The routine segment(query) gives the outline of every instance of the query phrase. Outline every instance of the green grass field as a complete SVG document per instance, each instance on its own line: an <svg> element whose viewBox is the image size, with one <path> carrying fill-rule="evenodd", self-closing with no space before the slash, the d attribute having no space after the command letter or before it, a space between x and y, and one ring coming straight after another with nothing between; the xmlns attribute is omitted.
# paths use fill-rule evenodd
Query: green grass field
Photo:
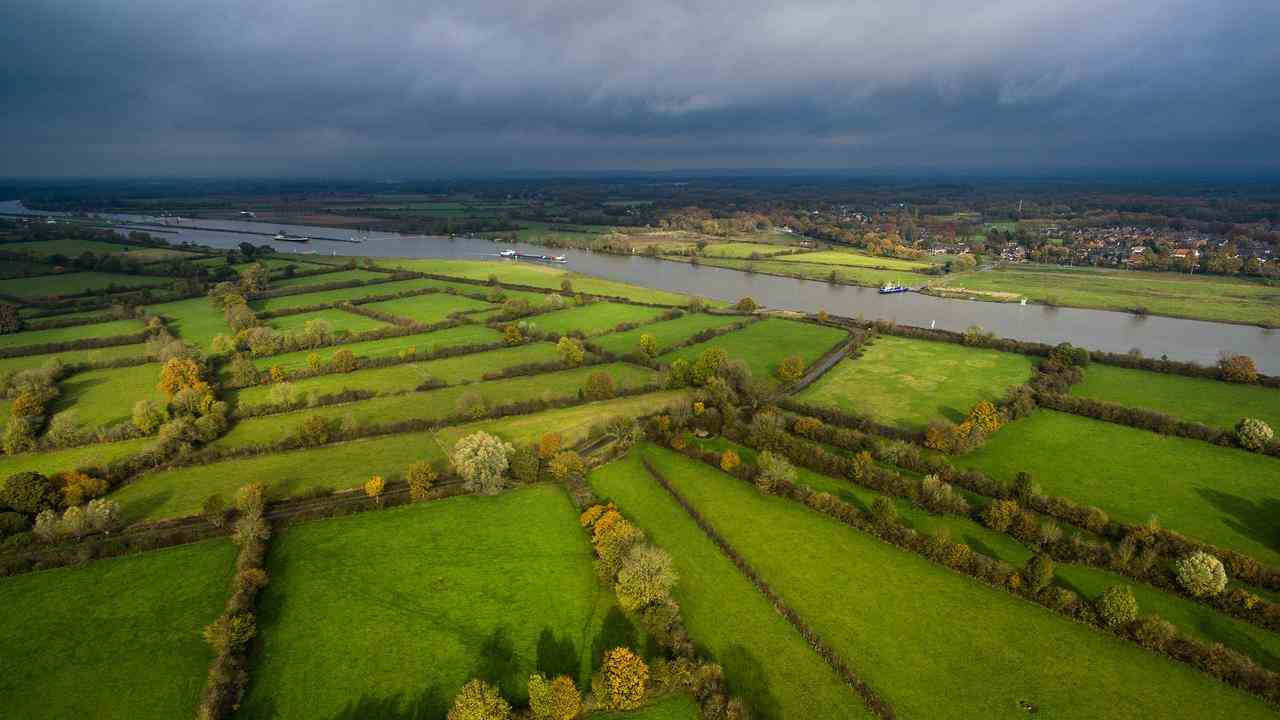
<svg viewBox="0 0 1280 720"><path fill-rule="evenodd" d="M464 436L479 430L487 431L514 445L533 443L547 431L556 431L562 435L564 446L570 446L586 439L593 425L615 418L633 418L655 413L668 408L687 397L686 392L677 390L658 392L611 400L594 402L583 405L531 414L477 422L440 429L436 435L441 447L447 452L451 451L455 443Z"/></svg>
<svg viewBox="0 0 1280 720"><path fill-rule="evenodd" d="M1270 711L1262 701L1226 686L1193 669L1054 615L1051 611L1017 599L867 536L785 499L768 496L709 467L659 448L645 447L657 467L754 566L778 593L879 690L901 717L958 718L1022 717L1019 699L1039 705L1042 714L1056 718L1134 718L1182 716L1192 706L1200 718L1269 717Z"/></svg>
<svg viewBox="0 0 1280 720"><path fill-rule="evenodd" d="M268 319L266 324L276 330L285 333L303 332L306 322L314 320L322 320L328 323L334 332L346 331L354 334L366 331L387 328L389 324L376 319L335 308Z"/></svg>
<svg viewBox="0 0 1280 720"><path fill-rule="evenodd" d="M175 261L181 262L198 260L207 256L205 254L185 251L171 248L126 248L124 252L118 253L118 256L127 261L135 261L144 264Z"/></svg>
<svg viewBox="0 0 1280 720"><path fill-rule="evenodd" d="M92 324L40 330L32 330L16 333L0 335L0 348L6 348L68 342L91 338L107 338L135 334L142 331L145 327L141 320L127 319Z"/></svg>
<svg viewBox="0 0 1280 720"><path fill-rule="evenodd" d="M1058 563L1056 571L1058 583L1085 598L1097 598L1109 585L1122 584L1131 585L1143 613L1156 612L1179 627L1185 633L1206 642L1218 642L1252 657L1270 669L1280 669L1280 636L1251 624L1223 615L1204 605L1150 586L1135 583L1124 576L1096 568ZM904 499L888 497L895 504L900 518L910 527L921 533L947 532L952 541L966 543L976 551L1018 567L1025 567L1033 552L1008 534L994 531L966 517L933 515ZM849 481L815 473L803 468L796 468L797 480L815 490L829 493L868 512L876 498L886 497ZM719 438L697 441L700 446L720 452L729 447L738 452L743 461L754 463L756 453L749 448ZM1065 527L1068 537L1077 531ZM975 499L979 505L987 500Z"/></svg>
<svg viewBox="0 0 1280 720"><path fill-rule="evenodd" d="M263 644L241 717L307 718L331 717L355 698L412 697L424 717L442 717L460 686L477 675L496 683L515 704L527 703L526 682L530 673L569 674L585 687L597 652L619 644L638 645L634 628L613 605L612 592L598 585L593 568L593 554L566 494L558 487L540 484L490 497L461 497L292 527L274 540L268 568L273 580L259 603Z"/></svg>
<svg viewBox="0 0 1280 720"><path fill-rule="evenodd" d="M492 343L500 340L502 336L498 331L482 325L469 324L438 330L433 332L348 343L341 345L257 358L253 361L261 371L277 365L287 371L308 367L308 357L314 352L327 362L336 352L344 349L350 351L358 358L373 358L399 355L402 351L413 347L418 353L425 354L436 349L463 345Z"/></svg>
<svg viewBox="0 0 1280 720"><path fill-rule="evenodd" d="M442 467L446 459L431 432L390 435L333 444L321 447L228 460L198 466L175 468L141 475L108 496L120 502L124 519L129 523L198 514L204 499L218 493L229 502L239 487L249 482L263 482L271 498L278 499L321 487L339 490L361 485L374 474L390 477L399 476L407 466L419 460L427 460Z"/></svg>
<svg viewBox="0 0 1280 720"><path fill-rule="evenodd" d="M619 333L613 333L592 339L592 343L609 352L622 355L638 350L640 337L644 335L652 335L655 339L659 352L664 352L672 346L704 330L726 326L745 319L739 316L724 316L701 313L692 313L673 320L663 321Z"/></svg>
<svg viewBox="0 0 1280 720"><path fill-rule="evenodd" d="M1229 429L1243 417L1260 418L1274 428L1280 428L1280 390L1251 385L1228 383L1215 380L1101 365L1095 363L1088 368L1083 381L1072 388L1072 394L1125 405L1159 411L1187 420Z"/></svg>
<svg viewBox="0 0 1280 720"><path fill-rule="evenodd" d="M936 418L960 422L973 405L982 400L998 400L1008 387L1026 382L1031 377L1033 362L1027 356L952 344L886 336L881 336L865 347L862 357L844 359L797 396L804 402L867 414L899 427L917 430Z"/></svg>
<svg viewBox="0 0 1280 720"><path fill-rule="evenodd" d="M559 360L560 356L554 345L546 342L526 345L427 361L325 375L293 381L293 385L302 393L331 394L348 389L366 390L377 393L393 393L414 389L429 379L437 379L451 384L481 380L484 374L523 364L549 362ZM247 406L265 403L272 390L272 385L262 385L231 392L238 405Z"/></svg>
<svg viewBox="0 0 1280 720"><path fill-rule="evenodd" d="M968 291L980 298L989 293L989 299L1014 300L1024 295L1033 302L1050 302L1057 305L1125 311L1142 306L1154 314L1218 321L1249 323L1273 322L1277 320L1276 302L1280 297L1280 289L1247 279L1172 273L1046 266L999 268L990 271L949 276L940 284L943 289L953 291Z"/></svg>
<svg viewBox="0 0 1280 720"><path fill-rule="evenodd" d="M695 702L687 695L680 694L666 697L652 704L635 711L594 713L591 716L592 720L697 720L702 717Z"/></svg>
<svg viewBox="0 0 1280 720"><path fill-rule="evenodd" d="M20 277L31 275L40 275L52 272L53 266L45 263L6 258L4 265L0 267L0 279ZM0 246L1 250L5 246Z"/></svg>
<svg viewBox="0 0 1280 720"><path fill-rule="evenodd" d="M727 242L707 245L702 252L706 257L733 258L745 259L754 256L766 257L791 252L794 248L778 245L744 242Z"/></svg>
<svg viewBox="0 0 1280 720"><path fill-rule="evenodd" d="M589 336L610 332L620 323L645 323L655 318L665 311L659 308L604 302L600 302L582 306L572 307L530 318L534 325L540 330L565 334L575 330L580 331Z"/></svg>
<svg viewBox="0 0 1280 720"><path fill-rule="evenodd" d="M274 311L283 309L357 300L369 297L379 297L409 291L438 287L440 282L428 279L412 279L406 280L371 284L345 288L295 294L250 301L250 307L256 311ZM335 274L323 274L315 277L328 278Z"/></svg>
<svg viewBox="0 0 1280 720"><path fill-rule="evenodd" d="M57 254L72 258L76 257L85 252L90 252L98 255L122 253L131 250L131 246L84 239L60 238L58 239L22 242L5 244L4 248L13 252L29 253L37 257L47 258Z"/></svg>
<svg viewBox="0 0 1280 720"><path fill-rule="evenodd" d="M536 399L556 399L574 397L594 372L603 372L612 377L618 390L641 386L656 381L656 373L638 366L617 363L537 375L461 385L420 393L410 393L286 413L250 418L237 422L230 432L211 444L215 447L235 447L274 442L294 434L306 418L316 415L339 420L349 418L363 425L374 424L408 418L437 419L458 413L457 401L465 395L479 395L489 407Z"/></svg>
<svg viewBox="0 0 1280 720"><path fill-rule="evenodd" d="M204 297L189 299L149 306L148 311L162 316L168 321L171 328L181 339L197 346L207 352L211 349L213 338L220 334L232 335L225 321L224 312L213 307L209 299Z"/></svg>
<svg viewBox="0 0 1280 720"><path fill-rule="evenodd" d="M83 350L77 350L38 355L31 355L0 359L0 373L40 368L47 363L56 360L67 365L89 362L107 361L124 358L141 357L147 354L146 343Z"/></svg>
<svg viewBox="0 0 1280 720"><path fill-rule="evenodd" d="M360 281L364 282L386 280L389 276L385 273L361 269L352 269L314 275L306 275L297 277L274 279L269 282L269 290L275 290L313 285L324 285L343 282Z"/></svg>
<svg viewBox="0 0 1280 720"><path fill-rule="evenodd" d="M931 267L933 263L883 256L876 256L850 251L831 250L794 254L778 258L782 262L877 268L910 271L924 270Z"/></svg>
<svg viewBox="0 0 1280 720"><path fill-rule="evenodd" d="M647 532L652 541L670 553L680 577L674 592L692 638L711 659L723 665L731 692L743 696L756 719L773 720L784 718L862 718L870 716L860 698L810 649L802 637L791 627L700 531L684 512L648 475L640 462L640 451L632 451L629 455L592 471L589 480L599 496L617 503L622 513Z"/></svg>
<svg viewBox="0 0 1280 720"><path fill-rule="evenodd" d="M0 455L0 481L16 473L31 471L47 474L84 467L101 466L116 460L137 454L155 443L155 438L140 438L121 442L94 444L60 450L35 453L26 453L15 455Z"/></svg>
<svg viewBox="0 0 1280 720"><path fill-rule="evenodd" d="M1275 495L1275 478L1280 477L1280 463L1274 458L1194 440L1163 436L1134 428L1041 409L1028 418L1009 424L971 455L954 458L957 465L981 470L998 479L1012 480L1017 471L1030 471L1045 493L1100 507L1117 519L1133 523L1142 523L1154 514L1165 527L1214 544L1233 548L1267 563L1280 562L1280 534L1275 523L1280 504Z"/></svg>
<svg viewBox="0 0 1280 720"><path fill-rule="evenodd" d="M755 378L766 378L776 380L776 370L785 357L799 355L808 366L833 348L847 337L847 333L839 329L796 321L770 318L752 324L740 330L722 335L705 342L682 348L659 357L660 362L667 364L681 357L692 363L707 347L719 347L726 351L730 360L745 361Z"/></svg>
<svg viewBox="0 0 1280 720"><path fill-rule="evenodd" d="M757 260L726 258L702 258L699 264L744 271L821 281L828 281L834 276L836 283L873 287L892 282L908 286L923 285L929 278L915 272L850 265L824 265L785 261L791 255L773 259ZM682 258L669 258L677 261Z"/></svg>
<svg viewBox="0 0 1280 720"><path fill-rule="evenodd" d="M194 716L212 655L199 633L222 612L234 566L235 548L228 540L221 539L118 558L95 561L83 567L50 570L0 580L0 603L5 607L0 626L5 642L0 657L0 694L4 695L4 716L34 720L78 717L129 720L163 720Z"/></svg>
<svg viewBox="0 0 1280 720"><path fill-rule="evenodd" d="M152 399L165 404L165 398L157 389L161 367L157 362L143 365L118 368L91 370L69 376L58 384L62 393L54 405L54 412L72 410L76 413L81 427L89 431L130 421L133 405L139 400Z"/></svg>
<svg viewBox="0 0 1280 720"><path fill-rule="evenodd" d="M442 293L392 300L364 305L369 309L392 314L396 316L410 319L423 324L430 324L443 321L452 313L495 309L494 305L466 297Z"/></svg>
<svg viewBox="0 0 1280 720"><path fill-rule="evenodd" d="M634 301L668 305L685 305L689 300L688 296L573 273L560 268L526 262L428 259L398 259L389 267L401 267L416 271L486 281L490 275L496 275L500 282L559 290L564 279L569 279L575 292L623 297Z"/></svg>
<svg viewBox="0 0 1280 720"><path fill-rule="evenodd" d="M94 272L72 272L25 278L16 278L0 280L0 294L29 299L75 295L87 292L105 290L113 287L121 289L164 286L171 284L171 279L162 277Z"/></svg>

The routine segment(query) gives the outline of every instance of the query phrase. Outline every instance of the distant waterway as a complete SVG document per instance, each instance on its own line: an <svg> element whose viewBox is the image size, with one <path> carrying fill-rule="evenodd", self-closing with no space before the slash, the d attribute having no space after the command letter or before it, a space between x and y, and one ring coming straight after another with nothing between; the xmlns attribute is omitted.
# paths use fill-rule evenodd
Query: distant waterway
<svg viewBox="0 0 1280 720"><path fill-rule="evenodd" d="M749 296L768 307L891 320L904 324L958 331L977 325L999 336L1049 343L1066 341L1090 348L1122 353L1136 348L1146 356L1213 364L1222 350L1252 356L1263 372L1280 375L1280 332L1248 326L1153 316L1143 318L1118 312L948 299L913 293L881 295L874 289L758 274L636 256L624 256L576 250L555 250L524 244L497 244L483 239L354 232L350 229L229 220L198 219L164 220L145 215L101 215L96 217L148 229L169 230L161 236L174 243L188 242L228 249L245 242L273 245L279 252L390 257L474 259L492 258L500 249L515 249L537 254L565 254L573 271L664 290L726 300ZM60 215L27 210L18 201L0 202L0 214ZM333 239L296 243L271 241L276 233ZM346 241L364 236L369 239L357 245Z"/></svg>

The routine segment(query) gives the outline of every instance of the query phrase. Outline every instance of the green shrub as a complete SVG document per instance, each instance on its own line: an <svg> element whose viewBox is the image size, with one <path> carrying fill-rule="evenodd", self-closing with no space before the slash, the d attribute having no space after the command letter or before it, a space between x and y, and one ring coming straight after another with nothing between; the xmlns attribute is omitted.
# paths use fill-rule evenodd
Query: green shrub
<svg viewBox="0 0 1280 720"><path fill-rule="evenodd" d="M49 478L39 473L29 471L11 475L5 482L4 486L0 491L0 502L19 512L29 515L37 515L43 511L58 508L60 495Z"/></svg>
<svg viewBox="0 0 1280 720"><path fill-rule="evenodd" d="M1260 451L1267 447L1274 438L1274 433L1271 427L1264 421L1252 418L1242 418L1235 427L1235 433L1237 441L1241 447L1253 451Z"/></svg>
<svg viewBox="0 0 1280 720"><path fill-rule="evenodd" d="M1054 562L1049 556L1037 554L1028 560L1025 574L1028 580L1030 590L1034 593L1038 594L1052 583L1054 576Z"/></svg>
<svg viewBox="0 0 1280 720"><path fill-rule="evenodd" d="M511 717L511 706L500 694L497 688L479 679L474 679L464 685L456 697L447 715L447 720L506 720Z"/></svg>
<svg viewBox="0 0 1280 720"><path fill-rule="evenodd" d="M1119 627L1130 623L1137 617L1138 609L1137 602L1129 586L1110 586L1098 599L1096 603L1097 609L1104 624L1108 627Z"/></svg>
<svg viewBox="0 0 1280 720"><path fill-rule="evenodd" d="M19 533L25 532L30 529L31 523L27 516L17 512L0 512L0 537L12 535Z"/></svg>
<svg viewBox="0 0 1280 720"><path fill-rule="evenodd" d="M1195 551L1178 560L1176 566L1178 580L1189 593L1196 597L1202 597L1218 595L1224 590L1227 582L1227 576L1222 562L1214 556L1201 551Z"/></svg>
<svg viewBox="0 0 1280 720"><path fill-rule="evenodd" d="M408 482L411 498L415 500L424 500L428 498L431 489L437 478L437 473L429 461L421 460L410 465L405 472L405 476Z"/></svg>

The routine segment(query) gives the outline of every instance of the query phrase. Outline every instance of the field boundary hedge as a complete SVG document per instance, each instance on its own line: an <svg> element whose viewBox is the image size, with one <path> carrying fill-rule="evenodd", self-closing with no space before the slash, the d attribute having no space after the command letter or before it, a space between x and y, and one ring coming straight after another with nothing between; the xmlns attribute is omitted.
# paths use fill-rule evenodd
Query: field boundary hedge
<svg viewBox="0 0 1280 720"><path fill-rule="evenodd" d="M668 493L715 546L770 603L778 614L784 617L810 646L863 701L869 711L883 720L891 720L896 716L889 704L854 671L838 652L829 646L813 628L793 609L782 598L726 539L670 483L647 459L642 456L642 463L652 479Z"/></svg>

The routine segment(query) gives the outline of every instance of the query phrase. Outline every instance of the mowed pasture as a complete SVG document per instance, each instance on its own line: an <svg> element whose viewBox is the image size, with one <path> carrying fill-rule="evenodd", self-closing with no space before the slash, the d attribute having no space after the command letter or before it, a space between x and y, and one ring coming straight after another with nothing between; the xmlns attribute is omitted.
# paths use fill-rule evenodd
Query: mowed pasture
<svg viewBox="0 0 1280 720"><path fill-rule="evenodd" d="M435 435L445 452L450 452L458 440L478 430L486 431L513 445L531 444L548 431L555 431L561 435L565 446L570 446L587 439L592 428L613 419L637 418L667 410L689 397L685 391L676 390L651 393L618 399L594 402L572 407L478 422L443 428Z"/></svg>
<svg viewBox="0 0 1280 720"><path fill-rule="evenodd" d="M90 370L74 374L60 381L59 388L62 394L54 404L54 412L73 411L84 430L95 430L131 421L133 404L142 400L154 400L163 406L167 400L157 389L161 367L157 362L127 367Z"/></svg>
<svg viewBox="0 0 1280 720"><path fill-rule="evenodd" d="M753 323L742 329L722 335L702 343L691 345L660 356L659 361L667 365L677 359L685 359L692 364L706 348L717 347L725 350L731 361L739 360L745 362L755 378L776 380L777 369L786 357L794 355L801 357L807 367L847 338L847 332L840 329L797 321L771 318Z"/></svg>
<svg viewBox="0 0 1280 720"><path fill-rule="evenodd" d="M232 335L231 331L225 320L224 311L215 308L207 297L195 298L148 306L147 311L165 317L171 329L181 340L194 344L207 352L211 349L213 339L220 334Z"/></svg>
<svg viewBox="0 0 1280 720"><path fill-rule="evenodd" d="M786 262L790 255L760 260L733 258L704 258L700 260L701 264L752 273L756 272L781 276L854 285L875 287L891 282L909 286L923 285L929 277L910 271L851 265L823 265L814 263Z"/></svg>
<svg viewBox="0 0 1280 720"><path fill-rule="evenodd" d="M872 718L859 697L814 653L805 641L700 530L667 493L651 479L640 461L641 453L634 450L626 456L593 470L588 480L599 496L616 503L624 515L647 533L653 543L671 553L679 579L673 591L692 637L711 659L723 665L730 691L745 698L755 718L770 720L789 718Z"/></svg>
<svg viewBox="0 0 1280 720"><path fill-rule="evenodd" d="M282 333L293 333L303 331L307 323L313 321L321 321L328 324L329 328L334 332L356 333L387 328L389 324L380 320L335 308L272 318L265 321L266 325Z"/></svg>
<svg viewBox="0 0 1280 720"><path fill-rule="evenodd" d="M1072 387L1072 394L1128 406L1158 411L1186 420L1222 428L1231 428L1243 417L1260 418L1274 428L1280 428L1280 390L1258 386L1223 382L1216 380L1109 366L1094 363L1086 370L1083 381Z"/></svg>
<svg viewBox="0 0 1280 720"><path fill-rule="evenodd" d="M460 414L475 407L465 402L474 397L480 400L479 410L525 401L575 398L593 373L604 373L611 377L618 390L630 389L656 382L656 373L641 367L617 363L544 374L460 385L423 392L413 392L240 420L226 435L211 443L212 447L241 447L258 444L268 444L296 434L304 421L315 416L363 425L371 425L407 419L436 420Z"/></svg>
<svg viewBox="0 0 1280 720"><path fill-rule="evenodd" d="M436 293L367 304L362 307L372 310L389 314L424 324L430 324L440 322L448 318L451 314L494 309L495 305L467 297L444 293Z"/></svg>
<svg viewBox="0 0 1280 720"><path fill-rule="evenodd" d="M747 319L741 316L725 315L715 315L704 313L687 313L680 318L652 323L634 329L592 338L591 343L605 351L618 355L624 355L638 350L640 338L644 335L653 335L659 353L667 351L673 346L703 331L723 327Z"/></svg>
<svg viewBox="0 0 1280 720"><path fill-rule="evenodd" d="M996 401L1012 386L1024 383L1030 378L1035 363L1025 355L968 347L955 344L886 336L880 336L862 348L862 356L845 358L797 396L804 402L872 416L883 422L907 429L918 429L935 420L961 421L973 405L982 400Z"/></svg>
<svg viewBox="0 0 1280 720"><path fill-rule="evenodd" d="M1276 302L1280 295L1280 290L1249 279L1173 273L1050 266L1021 266L1016 268L998 268L988 271L948 276L941 284L942 289L954 291L970 291L978 295L991 294L997 299L1015 299L1022 295L1033 301L1066 306L1126 311L1142 307L1155 314L1239 323L1267 323L1276 320Z"/></svg>
<svg viewBox="0 0 1280 720"><path fill-rule="evenodd" d="M114 461L136 455L156 443L155 438L145 437L136 439L117 442L93 444L58 450L25 453L14 455L0 455L0 480L21 472L36 471L46 475L79 468L102 467Z"/></svg>
<svg viewBox="0 0 1280 720"><path fill-rule="evenodd" d="M1028 471L1046 494L1064 496L1081 503L1098 506L1117 519L1132 523L1144 523L1153 515L1167 528L1216 545L1232 548L1269 564L1280 562L1280 530L1275 523L1280 504L1275 493L1275 479L1280 476L1280 462L1276 458L1194 440L1162 435L1121 425L1043 409L1009 425L991 437L983 448L953 461L961 467L977 469L1001 480L1011 481L1018 471Z"/></svg>
<svg viewBox="0 0 1280 720"><path fill-rule="evenodd" d="M1272 712L1262 700L1230 688L1198 671L1066 619L868 536L786 499L764 495L748 485L708 466L648 445L643 449L666 477L825 640L841 653L902 717L982 718L1022 716L1019 700L1036 704L1044 715L1057 718L1119 718L1180 717L1192 706L1200 718L1270 717Z"/></svg>
<svg viewBox="0 0 1280 720"><path fill-rule="evenodd" d="M235 547L224 538L92 563L79 567L64 568L0 579L0 602L6 610L0 618L4 649L0 654L0 693L4 698L4 716L29 720L59 720L72 717L130 720L164 720L194 716L212 654L199 633L222 612L235 562Z"/></svg>
<svg viewBox="0 0 1280 720"><path fill-rule="evenodd" d="M0 372L19 371L40 368L52 362L56 362L68 365L103 362L146 356L147 348L145 342L136 344L112 346L100 348L64 351L56 353L0 358Z"/></svg>
<svg viewBox="0 0 1280 720"><path fill-rule="evenodd" d="M451 347L479 344L488 344L500 341L503 336L497 330L481 325L469 324L425 333L346 343L329 347L255 358L254 363L261 371L274 367L279 367L288 372L308 367L308 358L314 352L327 362L339 351L348 350L359 359L395 356L410 349L421 354Z"/></svg>
<svg viewBox="0 0 1280 720"><path fill-rule="evenodd" d="M86 252L98 255L110 255L131 251L133 246L86 239L70 238L55 239L10 243L3 244L4 249L11 252L19 252L45 259L58 255L69 258L74 258Z"/></svg>
<svg viewBox="0 0 1280 720"><path fill-rule="evenodd" d="M335 394L347 390L359 390L383 394L402 392L415 389L428 380L434 379L451 384L482 380L484 373L495 372L523 364L554 362L561 358L554 345L547 343L534 343L525 345L432 360L359 370L349 373L336 373L290 381L302 396ZM230 393L240 407L256 406L267 402L275 386L269 384L246 388Z"/></svg>
<svg viewBox="0 0 1280 720"><path fill-rule="evenodd" d="M526 683L530 673L567 674L586 687L598 652L622 644L640 650L639 635L613 603L612 593L599 586L593 567L594 556L564 490L540 484L489 497L461 497L292 527L273 541L268 568L273 580L259 603L263 645L241 716L288 719L334 717L357 698L414 701L421 717L443 717L455 693L473 676L496 684L516 704L527 703Z"/></svg>
<svg viewBox="0 0 1280 720"><path fill-rule="evenodd" d="M165 277L87 271L0 280L0 295L4 295L31 300L69 296L113 289L127 289L166 286L171 283L172 279Z"/></svg>
<svg viewBox="0 0 1280 720"><path fill-rule="evenodd" d="M57 328L30 330L14 333L0 335L0 348L9 348L71 342L86 339L107 338L137 334L145 329L144 323L135 319L124 319L106 322Z"/></svg>
<svg viewBox="0 0 1280 720"><path fill-rule="evenodd" d="M883 256L876 256L848 251L831 250L825 251L798 253L776 258L782 262L802 263L826 265L863 267L910 271L926 270L932 266L930 262Z"/></svg>
<svg viewBox="0 0 1280 720"><path fill-rule="evenodd" d="M646 323L660 316L666 310L659 308L607 302L599 302L538 315L529 320L540 330L564 335L576 330L588 336L598 335L612 331L617 325L625 323Z"/></svg>
<svg viewBox="0 0 1280 720"><path fill-rule="evenodd" d="M793 252L796 248L780 245L745 242L726 242L722 243L709 244L702 250L702 254L709 257L738 258L749 258L755 256L766 257Z"/></svg>
<svg viewBox="0 0 1280 720"><path fill-rule="evenodd" d="M445 457L431 432L417 432L382 436L336 443L319 447L226 460L200 465L167 469L140 475L108 496L120 503L124 519L128 523L198 514L205 499L217 493L229 502L239 487L249 482L261 481L272 499L286 498L322 488L340 490L361 485L375 473L387 478L398 477L413 461L426 460L443 467Z"/></svg>

